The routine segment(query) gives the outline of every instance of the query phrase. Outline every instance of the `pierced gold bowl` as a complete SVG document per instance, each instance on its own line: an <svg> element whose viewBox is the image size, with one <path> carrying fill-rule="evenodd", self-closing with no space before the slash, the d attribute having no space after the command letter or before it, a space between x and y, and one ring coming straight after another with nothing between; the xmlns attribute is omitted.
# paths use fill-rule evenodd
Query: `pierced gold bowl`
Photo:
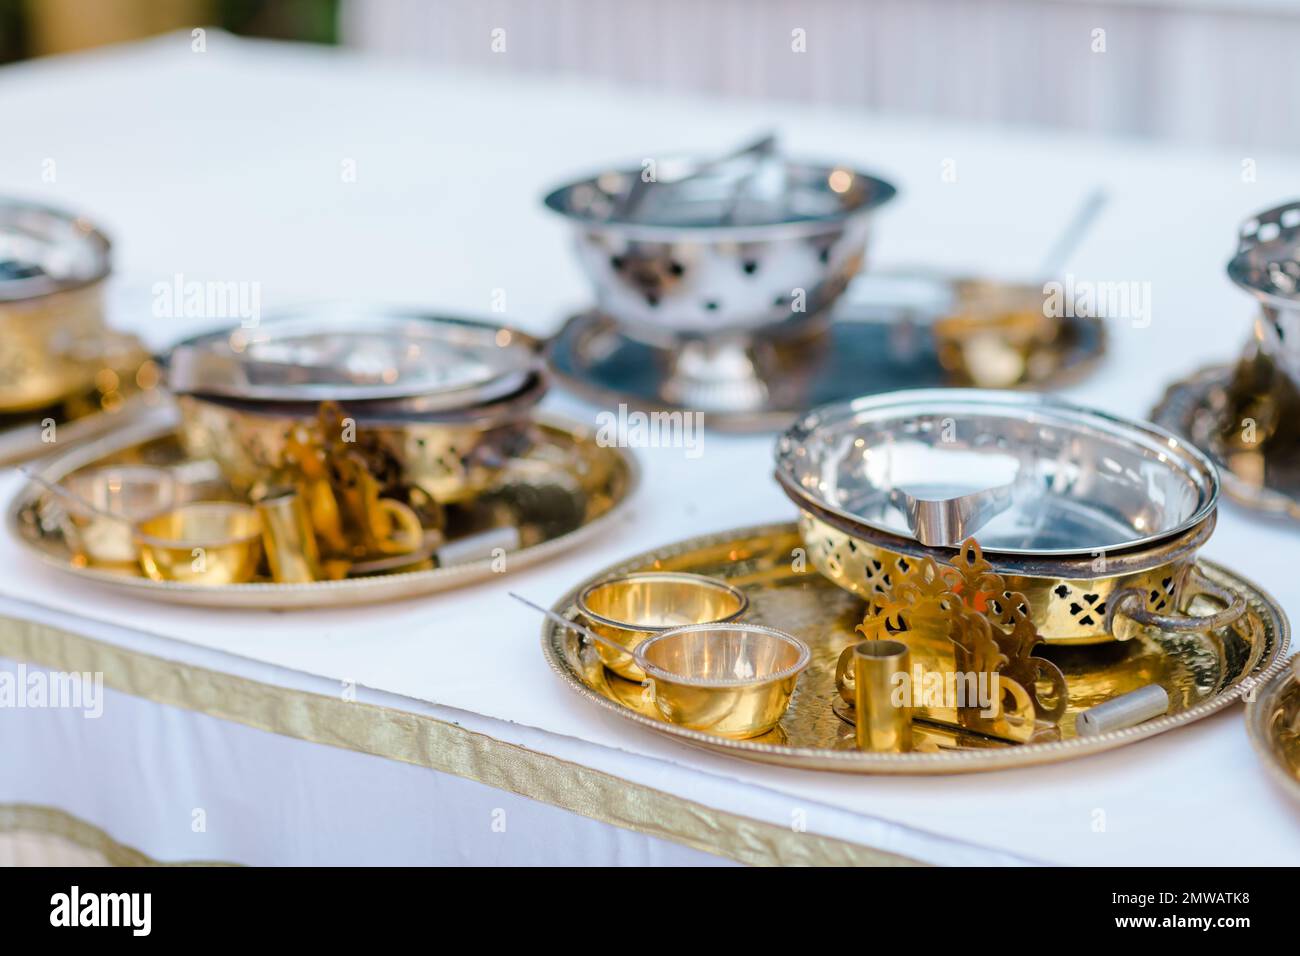
<svg viewBox="0 0 1300 956"><path fill-rule="evenodd" d="M110 271L110 241L90 222L69 212L17 200L0 198L0 413L6 414L41 409L89 386L100 363L83 361L78 352L78 343L94 340L105 332L102 302L103 283Z"/></svg>
<svg viewBox="0 0 1300 956"><path fill-rule="evenodd" d="M224 585L249 582L256 574L262 553L261 520L255 508L238 502L222 501L202 501L185 504L138 523L135 536L142 569L153 580L209 585Z"/></svg>
<svg viewBox="0 0 1300 956"><path fill-rule="evenodd" d="M747 609L748 601L743 592L722 581L696 574L660 572L647 572L626 575L594 583L583 589L576 602L580 616L594 632L629 649L625 655L599 644L601 659L615 673L632 680L642 680L646 675L633 656L642 643L669 630L689 625L726 623L737 620Z"/></svg>
<svg viewBox="0 0 1300 956"><path fill-rule="evenodd" d="M732 739L745 739L766 733L778 724L788 708L799 676L811 661L811 651L804 642L780 630L755 624L728 623L680 626L646 639L636 650L635 661L651 683L654 704L665 720L678 725Z"/></svg>

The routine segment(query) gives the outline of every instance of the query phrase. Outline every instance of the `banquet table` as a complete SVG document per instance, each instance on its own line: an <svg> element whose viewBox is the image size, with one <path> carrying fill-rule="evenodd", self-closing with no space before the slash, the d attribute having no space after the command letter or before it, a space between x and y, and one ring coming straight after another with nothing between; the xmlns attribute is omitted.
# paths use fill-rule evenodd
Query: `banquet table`
<svg viewBox="0 0 1300 956"><path fill-rule="evenodd" d="M629 505L595 540L540 565L440 594L371 606L278 612L166 606L79 581L37 564L7 535L0 542L0 667L103 673L102 713L15 707L0 713L0 829L45 822L157 860L277 864L563 863L1167 864L1300 863L1300 822L1249 746L1241 707L1109 753L1034 768L957 776L855 776L755 764L691 748L606 713L568 691L542 658L538 617L505 597L509 588L548 604L587 576L634 553L702 533L795 517L770 475L773 436L706 432L699 456L680 448L634 448L643 477ZM1111 319L1108 354L1095 374L1062 390L1065 397L1119 414L1144 418L1171 379L1234 356L1248 335L1253 305L1223 274L1239 221L1300 189L1300 159L1243 150L1215 152L1034 130L980 128L767 101L710 99L561 79L447 72L430 63L381 62L347 50L243 40L210 30L201 53L186 34L0 68L0 191L81 211L102 225L116 243L109 319L159 349L212 322L201 315L155 315L151 289L176 278L257 283L264 311L309 301L354 299L486 317L545 335L590 301L563 225L540 206L546 187L573 175L659 151L724 150L758 129L777 128L792 152L852 163L898 183L901 196L879 215L871 263L1028 278L1087 192L1101 186L1110 202L1067 265L1077 278L1149 283L1151 320ZM1206 555L1255 580L1290 612L1300 609L1300 528L1226 505ZM544 408L589 423L600 409L554 389ZM6 499L23 481L11 468L0 479Z"/></svg>

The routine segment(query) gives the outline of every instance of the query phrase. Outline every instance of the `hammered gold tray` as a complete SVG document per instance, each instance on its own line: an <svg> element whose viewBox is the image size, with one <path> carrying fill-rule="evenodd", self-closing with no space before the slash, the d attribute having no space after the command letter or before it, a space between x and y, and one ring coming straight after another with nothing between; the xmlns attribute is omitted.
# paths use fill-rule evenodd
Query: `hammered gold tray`
<svg viewBox="0 0 1300 956"><path fill-rule="evenodd" d="M1253 743L1269 771L1282 788L1296 799L1300 801L1300 674L1294 666L1283 668L1247 702L1247 727Z"/></svg>
<svg viewBox="0 0 1300 956"><path fill-rule="evenodd" d="M664 722L639 685L605 671L593 647L570 630L545 623L541 643L548 662L569 687L593 703L642 726L720 753L786 766L857 773L944 774L1043 764L1103 751L1188 724L1234 703L1252 686L1276 673L1289 640L1289 624L1274 600L1251 583L1213 563L1200 561L1200 569L1214 582L1247 596L1249 615L1234 626L1206 634L1152 633L1132 640L1085 647L1051 646L1035 652L1058 664L1068 682L1070 698L1059 740L1015 746L952 728L916 721L913 732L920 749L906 754L859 752L854 745L854 729L833 713L835 663L842 649L862 638L853 631L864 615L864 602L818 575L807 563L794 522L706 535L640 554L579 584L555 605L556 612L572 616L576 595L586 584L610 575L650 569L693 572L722 578L747 592L751 607L744 620L770 625L800 636L813 650L812 664L800 679L790 708L777 728L762 737L745 740L726 739ZM1074 736L1075 714L1110 698L1154 682L1164 686L1171 699L1170 713L1130 728L1090 737ZM1211 610L1193 605L1196 614Z"/></svg>
<svg viewBox="0 0 1300 956"><path fill-rule="evenodd" d="M626 450L599 445L589 428L552 418L538 421L536 440L528 455L507 464L503 480L491 493L521 519L516 524L522 546L506 554L504 572L494 569L494 558L484 558L441 567L301 584L285 584L263 581L219 586L153 581L142 574L79 564L58 527L47 527L40 517L39 504L47 492L30 482L14 497L7 511L7 527L33 558L82 580L163 603L232 608L291 609L351 605L399 599L440 591L493 577L541 562L598 534L631 495L639 478L635 461ZM72 451L39 470L48 481L57 481L80 468L112 464L176 465L186 461L175 432L177 424L173 408Z"/></svg>

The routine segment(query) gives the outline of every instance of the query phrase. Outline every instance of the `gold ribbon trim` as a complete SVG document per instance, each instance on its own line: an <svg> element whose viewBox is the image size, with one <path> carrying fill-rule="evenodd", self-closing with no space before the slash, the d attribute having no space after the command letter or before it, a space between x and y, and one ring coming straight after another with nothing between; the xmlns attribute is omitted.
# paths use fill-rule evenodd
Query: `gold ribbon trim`
<svg viewBox="0 0 1300 956"><path fill-rule="evenodd" d="M162 863L135 849L118 842L101 829L82 819L57 808L30 804L0 804L0 833L19 835L36 835L53 837L73 844L97 855L104 864L117 867L192 866L226 865L204 862Z"/></svg>
<svg viewBox="0 0 1300 956"><path fill-rule="evenodd" d="M436 719L390 708L284 688L131 651L38 623L15 618L0 618L0 656L57 671L103 673L105 686L141 698L298 739L384 757L451 774L543 802L595 820L753 865L917 866L919 862L897 854L725 812Z"/></svg>

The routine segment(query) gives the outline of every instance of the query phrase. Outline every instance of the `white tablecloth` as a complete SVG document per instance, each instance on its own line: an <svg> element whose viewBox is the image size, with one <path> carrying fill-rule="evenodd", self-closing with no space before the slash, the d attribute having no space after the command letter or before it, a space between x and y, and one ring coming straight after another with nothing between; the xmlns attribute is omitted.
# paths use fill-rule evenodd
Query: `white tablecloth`
<svg viewBox="0 0 1300 956"><path fill-rule="evenodd" d="M174 278L259 282L263 309L331 297L424 305L452 313L487 314L504 289L507 322L545 334L588 297L562 227L538 203L545 187L573 173L663 150L725 148L758 128L778 127L792 151L867 166L901 185L901 197L879 217L877 260L1028 277L1086 191L1101 184L1112 201L1069 265L1078 278L1150 282L1153 314L1150 326L1111 322L1111 351L1100 373L1065 394L1120 414L1144 416L1170 379L1207 362L1229 360L1247 336L1252 305L1222 274L1239 219L1291 196L1300 182L1300 161L1249 151L1202 153L1036 133L919 124L777 103L700 101L565 83L392 67L342 51L243 41L210 32L205 53L191 52L190 36L0 69L0 111L6 118L0 189L87 212L117 241L113 320L161 347L207 321L154 318L149 290ZM12 540L0 540L0 615L43 622L111 645L284 686L337 694L341 681L356 681L361 699L407 709L732 814L819 834L930 862L1294 863L1300 856L1294 809L1269 783L1248 744L1240 709L1106 755L1031 770L949 778L857 778L759 766L698 752L600 712L574 696L550 673L537 647L538 620L503 596L507 586L546 602L609 562L689 535L794 516L769 476L772 439L707 433L698 459L677 448L639 450L646 479L623 519L604 540L543 567L446 594L379 607L295 613L230 612L162 607L82 584L30 563ZM0 783L0 800L64 805L156 856L267 861L314 858L300 845L277 847L274 822L256 850L236 837L195 847L169 838L149 808L108 800L118 784L110 767L48 769L67 716L23 716L32 739ZM1289 608L1300 607L1295 570L1300 530L1227 506L1206 554L1253 578ZM178 714L155 726L107 713L100 735L146 734L162 778L196 779L198 765L245 751ZM283 793L311 793L291 761L256 764L235 771ZM238 787L221 798L256 828L293 802L238 798ZM418 801L395 804L371 825L400 860L400 815L420 813ZM596 410L557 393L546 406L590 422ZM558 826L549 851L572 860L574 845ZM101 794L98 804L70 797L79 783ZM346 839L365 840L365 819L352 817ZM286 823L281 831L309 844L311 835ZM1242 160L1252 159L1258 178L1243 181ZM277 737L285 749L322 746ZM19 486L12 471L0 483L5 494ZM173 808L202 798L175 795Z"/></svg>

